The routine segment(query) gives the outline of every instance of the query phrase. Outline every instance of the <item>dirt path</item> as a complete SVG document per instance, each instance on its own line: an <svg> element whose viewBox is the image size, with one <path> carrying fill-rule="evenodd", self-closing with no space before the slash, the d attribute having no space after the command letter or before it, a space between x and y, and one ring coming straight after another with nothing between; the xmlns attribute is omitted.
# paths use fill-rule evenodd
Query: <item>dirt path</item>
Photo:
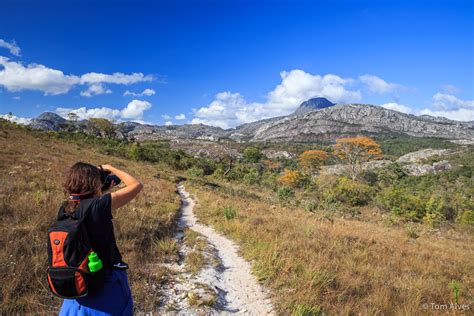
<svg viewBox="0 0 474 316"><path fill-rule="evenodd" d="M193 209L195 203L186 191L183 185L178 185L178 191L182 200L181 215L178 224L179 229L177 238L181 245L180 255L181 261L171 267L178 275L176 281L170 284L162 291L167 305L172 304L177 314L234 314L257 315L274 315L273 308L264 290L257 282L251 273L250 264L238 255L238 248L235 243L218 233L211 227L201 224L194 214ZM185 265L186 257L190 252L183 244L183 231L186 227L204 236L211 250L205 256L210 262L197 274L187 273ZM189 304L189 291L196 291L201 290L199 296L205 296L211 291L215 297L215 302L209 306L196 307Z"/></svg>

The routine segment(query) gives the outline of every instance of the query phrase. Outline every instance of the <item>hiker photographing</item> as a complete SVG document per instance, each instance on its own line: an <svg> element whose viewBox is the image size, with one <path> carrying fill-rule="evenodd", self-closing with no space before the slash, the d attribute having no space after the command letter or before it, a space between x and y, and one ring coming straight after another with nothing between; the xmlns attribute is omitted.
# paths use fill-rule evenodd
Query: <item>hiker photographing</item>
<svg viewBox="0 0 474 316"><path fill-rule="evenodd" d="M60 207L57 220L48 231L48 255L49 259L48 280L51 291L56 295L64 299L59 315L133 315L133 302L127 274L128 265L123 260L116 243L112 219L112 211L123 206L132 200L141 190L143 186L137 179L125 172L108 164L99 167L83 162L78 162L71 167L64 183L64 188L69 195L68 199ZM122 181L126 186L114 192L108 192L111 188Z"/></svg>

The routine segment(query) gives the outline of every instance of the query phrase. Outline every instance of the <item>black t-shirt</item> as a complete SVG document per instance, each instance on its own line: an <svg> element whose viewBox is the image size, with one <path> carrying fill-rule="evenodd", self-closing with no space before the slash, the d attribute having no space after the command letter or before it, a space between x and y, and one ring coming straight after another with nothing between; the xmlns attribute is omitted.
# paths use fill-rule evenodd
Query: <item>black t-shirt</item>
<svg viewBox="0 0 474 316"><path fill-rule="evenodd" d="M74 212L74 218L84 218L84 222L93 251L97 253L103 264L106 269L112 269L114 265L120 264L119 266L124 267L122 257L116 243L112 219L113 219L111 207L111 194L107 193L99 197L83 200L76 208ZM63 204L58 213L58 220L68 217L64 209L65 204ZM84 213L88 210L87 214Z"/></svg>
<svg viewBox="0 0 474 316"><path fill-rule="evenodd" d="M112 219L113 219L111 207L111 194L107 193L99 197L95 198L91 205L89 212L85 218L84 223L87 229L92 248L96 252L106 268L112 268L113 265L122 262L122 257L116 243Z"/></svg>

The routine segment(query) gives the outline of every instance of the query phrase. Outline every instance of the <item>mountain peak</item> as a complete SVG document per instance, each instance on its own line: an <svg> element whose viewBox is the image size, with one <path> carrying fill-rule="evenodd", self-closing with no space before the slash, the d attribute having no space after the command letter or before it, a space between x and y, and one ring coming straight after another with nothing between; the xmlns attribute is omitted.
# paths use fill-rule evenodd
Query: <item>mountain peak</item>
<svg viewBox="0 0 474 316"><path fill-rule="evenodd" d="M311 111L316 110L327 108L336 105L330 101L326 98L322 97L315 97L303 102L294 113L295 114L297 115L306 113Z"/></svg>

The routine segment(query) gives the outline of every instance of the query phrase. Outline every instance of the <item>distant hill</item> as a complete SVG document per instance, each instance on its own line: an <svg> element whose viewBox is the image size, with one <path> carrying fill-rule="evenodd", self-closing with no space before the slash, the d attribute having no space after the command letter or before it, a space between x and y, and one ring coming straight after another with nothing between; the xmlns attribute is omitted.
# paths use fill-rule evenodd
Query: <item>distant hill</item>
<svg viewBox="0 0 474 316"><path fill-rule="evenodd" d="M327 99L322 97L316 97L318 98L313 98L306 101L301 104L294 113L294 115L298 115L307 113L316 110L318 110L330 107L336 105Z"/></svg>
<svg viewBox="0 0 474 316"><path fill-rule="evenodd" d="M257 142L274 142L287 141L310 142L324 140L332 140L343 135L348 135L362 133L370 134L389 133L399 133L419 137L433 137L457 140L474 140L474 122L463 122L425 115L417 116L366 104L340 104L336 105L325 98L312 98L302 103L294 113L287 116L276 117L245 124L227 130L217 127L200 124L192 124L165 126L143 124L131 122L116 123L117 137L133 139L138 141L168 139L189 139L214 140L227 139L240 142L252 141ZM87 130L87 120L77 122L69 121L54 113L47 112L42 114L31 122L30 127L46 130Z"/></svg>

